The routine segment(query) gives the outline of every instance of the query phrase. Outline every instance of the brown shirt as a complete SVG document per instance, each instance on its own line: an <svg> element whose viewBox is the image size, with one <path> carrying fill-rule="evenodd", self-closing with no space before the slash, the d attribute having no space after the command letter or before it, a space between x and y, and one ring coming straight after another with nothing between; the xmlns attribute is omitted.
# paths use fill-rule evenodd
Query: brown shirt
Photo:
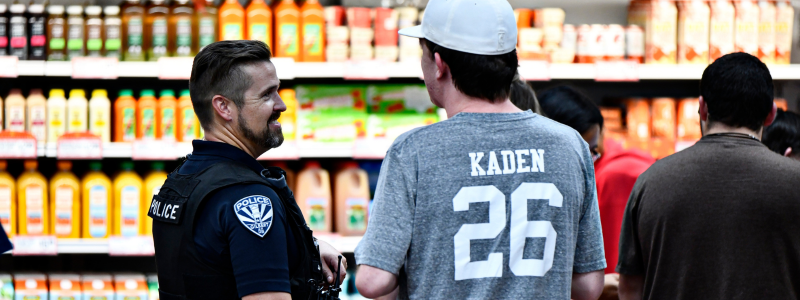
<svg viewBox="0 0 800 300"><path fill-rule="evenodd" d="M726 136L705 136L694 146L657 162L638 178L627 205L621 231L618 270L620 274L644 276L644 299L798 299L800 295L800 163L772 152L760 142L749 138Z"/></svg>

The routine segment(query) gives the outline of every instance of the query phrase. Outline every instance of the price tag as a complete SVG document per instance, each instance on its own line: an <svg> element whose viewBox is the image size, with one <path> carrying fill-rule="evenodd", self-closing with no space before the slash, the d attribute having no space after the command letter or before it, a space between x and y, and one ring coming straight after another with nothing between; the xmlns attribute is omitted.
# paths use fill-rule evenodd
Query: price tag
<svg viewBox="0 0 800 300"><path fill-rule="evenodd" d="M13 238L14 248L12 252L13 255L58 255L57 246L57 240L55 236L17 236Z"/></svg>
<svg viewBox="0 0 800 300"><path fill-rule="evenodd" d="M175 160L179 155L175 153L176 142L158 141L136 141L132 143L132 160Z"/></svg>
<svg viewBox="0 0 800 300"><path fill-rule="evenodd" d="M79 79L118 79L118 58L90 57L77 57L72 59L72 78Z"/></svg>
<svg viewBox="0 0 800 300"><path fill-rule="evenodd" d="M155 251L152 237L148 236L122 237L118 236L113 236L108 239L109 256L153 256Z"/></svg>
<svg viewBox="0 0 800 300"><path fill-rule="evenodd" d="M37 158L37 143L35 139L31 134L23 132L14 132L4 131L0 133L0 158L7 159L12 159Z"/></svg>
<svg viewBox="0 0 800 300"><path fill-rule="evenodd" d="M99 137L86 133L79 134L68 134L59 138L57 142L56 157L59 159L102 159L102 142Z"/></svg>
<svg viewBox="0 0 800 300"><path fill-rule="evenodd" d="M540 60L524 60L519 62L520 66L519 68L519 72L521 79L528 81L548 81L551 79L550 72L550 64L548 61Z"/></svg>
<svg viewBox="0 0 800 300"><path fill-rule="evenodd" d="M0 56L0 77L9 77L14 78L18 77L18 66L19 60L17 56Z"/></svg>
<svg viewBox="0 0 800 300"><path fill-rule="evenodd" d="M345 63L344 78L346 80L386 80L390 78L387 72L388 65L386 61L374 60L369 60L359 61L349 61Z"/></svg>
<svg viewBox="0 0 800 300"><path fill-rule="evenodd" d="M186 80L190 79L193 63L193 57L162 57L158 59L159 76L158 74L158 79L173 79Z"/></svg>
<svg viewBox="0 0 800 300"><path fill-rule="evenodd" d="M599 61L595 63L595 81L625 81L634 82L639 81L639 64L635 61Z"/></svg>
<svg viewBox="0 0 800 300"><path fill-rule="evenodd" d="M392 144L393 141L385 138L375 138L371 139L357 139L354 144L353 155L353 159L383 159L386 153Z"/></svg>
<svg viewBox="0 0 800 300"><path fill-rule="evenodd" d="M297 160L300 158L297 143L296 141L284 141L282 145L279 147L268 151L259 157L258 160Z"/></svg>

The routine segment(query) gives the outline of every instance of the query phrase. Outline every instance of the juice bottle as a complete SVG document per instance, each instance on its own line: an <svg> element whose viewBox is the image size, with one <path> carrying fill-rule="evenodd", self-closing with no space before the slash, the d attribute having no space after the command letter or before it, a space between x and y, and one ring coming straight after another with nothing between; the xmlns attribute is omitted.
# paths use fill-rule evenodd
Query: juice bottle
<svg viewBox="0 0 800 300"><path fill-rule="evenodd" d="M278 92L280 96L287 108L281 115L278 120L281 126L285 141L293 141L296 139L297 117L298 102L296 98L296 94L294 89L283 89Z"/></svg>
<svg viewBox="0 0 800 300"><path fill-rule="evenodd" d="M708 64L710 8L704 0L691 0L687 1L678 2L679 13L678 30L678 64Z"/></svg>
<svg viewBox="0 0 800 300"><path fill-rule="evenodd" d="M349 162L344 165L343 169L335 175L334 186L335 196L334 200L336 225L336 232L345 236L362 236L366 230L368 219L368 206L370 195L369 184L366 171L360 169L357 163L353 162Z"/></svg>
<svg viewBox="0 0 800 300"><path fill-rule="evenodd" d="M50 273L47 275L49 282L49 289L50 299L82 299L83 295L81 289L80 275L76 274L62 273Z"/></svg>
<svg viewBox="0 0 800 300"><path fill-rule="evenodd" d="M300 37L302 37L301 55L300 60L306 62L323 62L325 50L324 29L325 20L324 18L323 9L318 0L306 0L301 9L301 32ZM392 29L397 28L394 25ZM396 47L396 42L394 46Z"/></svg>
<svg viewBox="0 0 800 300"><path fill-rule="evenodd" d="M111 232L113 206L112 195L112 187L111 182L107 176L102 171L102 164L98 160L89 164L90 170L83 178L81 183L82 193L82 210L83 214L82 227L82 238L107 238Z"/></svg>
<svg viewBox="0 0 800 300"><path fill-rule="evenodd" d="M25 132L25 110L26 106L25 99L22 94L20 89L12 89L5 101L5 128L10 131Z"/></svg>
<svg viewBox="0 0 800 300"><path fill-rule="evenodd" d="M63 89L51 89L47 103L47 143L55 143L59 137L66 133L67 127L67 100Z"/></svg>
<svg viewBox="0 0 800 300"><path fill-rule="evenodd" d="M97 89L92 91L92 97L89 102L89 132L99 137L103 143L107 143L111 141L111 105L107 95L107 91L103 89Z"/></svg>
<svg viewBox="0 0 800 300"><path fill-rule="evenodd" d="M64 15L65 9L63 5L52 5L48 7L47 30L47 38L50 40L47 44L47 60L61 61L66 59L66 39L65 35L66 29L66 20Z"/></svg>
<svg viewBox="0 0 800 300"><path fill-rule="evenodd" d="M331 194L329 173L320 167L319 163L315 161L308 161L304 169L298 174L297 189L295 194L298 205L301 209L308 225L313 230L319 232L331 232L332 224Z"/></svg>
<svg viewBox="0 0 800 300"><path fill-rule="evenodd" d="M189 90L181 90L177 106L178 110L177 127L177 137L179 142L190 142L194 139L199 137L199 122L195 114L192 103Z"/></svg>
<svg viewBox="0 0 800 300"><path fill-rule="evenodd" d="M9 43L8 51L10 56L17 56L21 60L26 60L28 51L27 23L27 19L25 15L26 8L26 4L13 4L9 7L10 17L8 23L8 37Z"/></svg>
<svg viewBox="0 0 800 300"><path fill-rule="evenodd" d="M156 138L169 141L176 141L176 116L177 102L175 98L173 90L162 90L160 94L160 98L158 102L157 125Z"/></svg>
<svg viewBox="0 0 800 300"><path fill-rule="evenodd" d="M122 11L122 56L124 61L145 61L145 52L143 52L143 45L144 21L145 9L139 0L126 0L121 9Z"/></svg>
<svg viewBox="0 0 800 300"><path fill-rule="evenodd" d="M0 224L9 237L16 234L17 212L16 184L14 179L7 171L7 160L0 160Z"/></svg>
<svg viewBox="0 0 800 300"><path fill-rule="evenodd" d="M122 29L121 25L122 23L120 16L120 8L117 6L106 6L103 10L105 17L103 23L103 36L104 52L106 57L114 57L120 59L121 57Z"/></svg>
<svg viewBox="0 0 800 300"><path fill-rule="evenodd" d="M90 57L99 57L103 56L102 49L103 51L103 20L101 17L102 7L98 6L88 6L85 8L86 18L85 28L86 42L86 55Z"/></svg>
<svg viewBox="0 0 800 300"><path fill-rule="evenodd" d="M698 114L699 106L699 99L695 98L687 98L685 99L681 99L678 106L677 119L677 135L679 139L686 140L696 140L701 138L702 136L700 121Z"/></svg>
<svg viewBox="0 0 800 300"><path fill-rule="evenodd" d="M24 165L25 170L19 177L17 183L19 199L18 206L19 225L18 230L19 235L44 235L49 233L49 218L47 186L47 181L43 175L37 171L38 163L36 160L25 160Z"/></svg>
<svg viewBox="0 0 800 300"><path fill-rule="evenodd" d="M46 111L47 101L43 94L41 89L32 89L26 101L27 109L26 124L26 128L36 139L40 143L44 143L47 137L46 134Z"/></svg>
<svg viewBox="0 0 800 300"><path fill-rule="evenodd" d="M50 218L52 222L50 231L59 238L80 238L80 212L80 183L77 177L71 172L72 164L70 161L58 161L57 164L58 171L55 173L50 182L50 195L51 203Z"/></svg>
<svg viewBox="0 0 800 300"><path fill-rule="evenodd" d="M142 205L145 209L142 218L144 225L144 234L152 235L152 222L146 218L147 208L149 208L153 198L153 196L158 194L168 175L164 170L164 162L153 162L151 165L152 171L145 177L144 184L144 190L142 193L142 197L141 201Z"/></svg>
<svg viewBox="0 0 800 300"><path fill-rule="evenodd" d="M156 113L158 104L153 90L148 89L142 91L138 102L136 111L137 115L137 119L136 130L138 139L149 140L156 140L156 132L157 122Z"/></svg>
<svg viewBox="0 0 800 300"><path fill-rule="evenodd" d="M170 9L168 35L169 36L168 47L168 52L170 56L194 56L196 53L196 46L193 45L194 37L196 33L193 26L194 8L190 5L189 0L176 0Z"/></svg>
<svg viewBox="0 0 800 300"><path fill-rule="evenodd" d="M300 34L300 13L299 9L293 0L282 0L275 8L275 30L276 34L274 52L275 57L288 57L300 62L300 49L301 47L299 38Z"/></svg>
<svg viewBox="0 0 800 300"><path fill-rule="evenodd" d="M775 35L776 51L776 64L790 64L792 44L792 36L794 17L794 9L790 1L782 0L776 3L777 16L775 25L776 37Z"/></svg>
<svg viewBox="0 0 800 300"><path fill-rule="evenodd" d="M288 166L285 162L279 161L272 163L272 166L281 168L281 169L285 171L286 175L285 176L286 183L290 190L295 191L296 183L296 175L294 171L288 168Z"/></svg>
<svg viewBox="0 0 800 300"><path fill-rule="evenodd" d="M156 61L161 57L167 56L168 24L168 19L169 9L166 5L164 0L151 0L149 4L145 15L144 38L144 49L146 49L147 57L147 61Z"/></svg>
<svg viewBox="0 0 800 300"><path fill-rule="evenodd" d="M8 56L7 46L8 48L8 31L7 22L8 24L7 12L8 6L4 3L0 5L0 56Z"/></svg>
<svg viewBox="0 0 800 300"><path fill-rule="evenodd" d="M741 0L734 2L736 11L735 24L735 51L747 53L758 57L759 41L759 26L760 10L755 0Z"/></svg>
<svg viewBox="0 0 800 300"><path fill-rule="evenodd" d="M247 39L262 41L267 44L268 47L272 48L272 12L268 5L262 0L253 0L247 7L246 13L247 33Z"/></svg>
<svg viewBox="0 0 800 300"><path fill-rule="evenodd" d="M711 12L709 44L709 62L713 62L718 58L729 53L733 53L735 48L735 32L734 28L735 20L735 9L733 3L728 0L714 0L709 3Z"/></svg>
<svg viewBox="0 0 800 300"><path fill-rule="evenodd" d="M67 6L67 59L72 59L72 58L85 56L85 21L83 15L83 7L78 5Z"/></svg>
<svg viewBox="0 0 800 300"><path fill-rule="evenodd" d="M28 31L29 35L28 40L29 47L28 58L30 60L45 60L47 56L46 45L46 18L44 14L44 4L31 4L28 8Z"/></svg>
<svg viewBox="0 0 800 300"><path fill-rule="evenodd" d="M134 99L132 90L127 89L125 90L121 90L117 99L114 104L115 115L114 126L115 133L114 138L114 142L133 142L136 138L136 109L137 103L135 97Z"/></svg>
<svg viewBox="0 0 800 300"><path fill-rule="evenodd" d="M142 180L137 173L133 171L133 162L128 161L121 163L122 171L118 174L114 180L114 194L115 206L119 209L115 209L115 213L113 231L115 235L130 236L136 236L142 233L143 228L143 224L146 208L142 202Z"/></svg>
<svg viewBox="0 0 800 300"><path fill-rule="evenodd" d="M776 33L775 26L777 15L776 7L774 1L759 0L758 3L760 13L759 18L759 26L758 30L759 34L759 42L758 57L763 62L767 64L775 64L776 39Z"/></svg>
<svg viewBox="0 0 800 300"><path fill-rule="evenodd" d="M218 9L214 5L214 0L206 0L204 4L201 0L195 3L197 6L194 24L196 33L194 42L197 46L198 51L210 44L218 40Z"/></svg>
<svg viewBox="0 0 800 300"><path fill-rule="evenodd" d="M244 25L245 21L245 12L238 0L225 0L223 4L219 8L220 40L242 40L245 35L245 29Z"/></svg>
<svg viewBox="0 0 800 300"><path fill-rule="evenodd" d="M84 90L80 89L71 89L69 97L67 101L67 133L76 132L87 132L87 116L88 102L85 96Z"/></svg>

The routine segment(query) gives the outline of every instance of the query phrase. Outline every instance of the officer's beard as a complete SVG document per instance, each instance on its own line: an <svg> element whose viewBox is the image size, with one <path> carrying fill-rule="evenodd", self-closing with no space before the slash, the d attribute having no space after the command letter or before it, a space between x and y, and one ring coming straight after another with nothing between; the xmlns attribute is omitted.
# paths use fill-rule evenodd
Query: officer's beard
<svg viewBox="0 0 800 300"><path fill-rule="evenodd" d="M277 120L280 116L280 113L273 113L270 117L267 123L267 126L257 133L249 127L247 121L243 118L241 110L238 116L239 124L239 128L246 138L252 141L261 147L268 149L273 149L278 147L283 143L284 139L281 128L280 127L273 131L270 128L269 124L273 121Z"/></svg>

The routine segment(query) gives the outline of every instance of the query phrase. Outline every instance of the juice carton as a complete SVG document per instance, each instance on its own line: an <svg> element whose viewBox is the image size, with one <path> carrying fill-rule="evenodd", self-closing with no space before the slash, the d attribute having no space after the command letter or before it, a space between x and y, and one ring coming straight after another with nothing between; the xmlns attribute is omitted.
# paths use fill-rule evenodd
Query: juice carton
<svg viewBox="0 0 800 300"><path fill-rule="evenodd" d="M177 115L176 111L177 109L177 102L173 90L162 90L158 102L156 138L161 140L172 141L176 141L177 129L176 131L177 121L176 119Z"/></svg>
<svg viewBox="0 0 800 300"><path fill-rule="evenodd" d="M698 114L699 108L699 99L695 98L687 98L679 100L677 119L677 138L683 140L696 140L702 137L700 121L700 118Z"/></svg>
<svg viewBox="0 0 800 300"><path fill-rule="evenodd" d="M144 190L142 193L142 197L141 202L144 208L150 207L153 197L158 194L168 175L164 170L164 162L152 162L151 167L152 171L145 177L144 184ZM144 233L152 236L152 221L145 218L143 218L144 222ZM145 213L146 215L146 208Z"/></svg>
<svg viewBox="0 0 800 300"><path fill-rule="evenodd" d="M65 96L64 90L60 89L50 89L49 99L47 101L47 137L46 141L49 143L55 143L59 137L65 133L67 129L67 99L63 96Z"/></svg>
<svg viewBox="0 0 800 300"><path fill-rule="evenodd" d="M114 104L115 115L114 122L114 128L115 132L114 137L114 142L133 142L136 138L136 120L137 122L136 113L137 103L135 97L134 99L132 90L126 89L120 91L119 96Z"/></svg>
<svg viewBox="0 0 800 300"><path fill-rule="evenodd" d="M71 171L72 163L69 161L57 161L58 172L53 177L50 182L50 190L51 206L50 217L52 221L51 232L59 238L80 238L81 218L80 219L81 210L80 183L77 177Z"/></svg>
<svg viewBox="0 0 800 300"><path fill-rule="evenodd" d="M665 139L672 140L676 137L676 101L671 98L654 98L651 106L652 110L651 114L652 118L652 133L654 137L667 138Z"/></svg>
<svg viewBox="0 0 800 300"><path fill-rule="evenodd" d="M774 1L768 1L760 0L758 3L760 14L759 13L758 40L758 56L765 64L775 64L776 39L776 32L775 27L777 15L776 7Z"/></svg>
<svg viewBox="0 0 800 300"><path fill-rule="evenodd" d="M365 233L368 222L368 205L370 198L369 184L366 171L360 169L357 163L353 162L347 162L343 167L335 176L335 194L334 203L336 215L336 232L345 236L359 236Z"/></svg>
<svg viewBox="0 0 800 300"><path fill-rule="evenodd" d="M4 273L0 273L0 300L14 300L14 283L12 278L10 274Z"/></svg>
<svg viewBox="0 0 800 300"><path fill-rule="evenodd" d="M678 2L679 13L678 32L678 64L708 64L709 43L710 9L707 3L702 0L691 0L687 1Z"/></svg>
<svg viewBox="0 0 800 300"><path fill-rule="evenodd" d="M650 116L650 105L646 99L633 99L627 102L628 109L627 114L627 125L629 138L641 139L642 140L649 139L651 135L650 124L651 117Z"/></svg>
<svg viewBox="0 0 800 300"><path fill-rule="evenodd" d="M9 93L8 97L5 100L5 130L12 131L25 132L26 116L25 110L26 106L26 102L20 89L12 89Z"/></svg>
<svg viewBox="0 0 800 300"><path fill-rule="evenodd" d="M14 294L15 300L44 300L48 299L48 295L47 278L45 274L39 273L17 273L13 275L15 289Z"/></svg>
<svg viewBox="0 0 800 300"><path fill-rule="evenodd" d="M417 113L434 113L436 109L430 100L430 97L424 84L376 84L367 86L366 93L370 113L398 113L402 112Z"/></svg>
<svg viewBox="0 0 800 300"><path fill-rule="evenodd" d="M114 222L113 231L115 235L130 236L136 236L141 234L144 228L143 223L146 210L150 203L148 202L146 207L142 202L142 180L137 173L133 171L133 162L127 161L122 163L121 167L122 171L116 177L113 184L114 188L114 204L117 209L114 210Z"/></svg>
<svg viewBox="0 0 800 300"><path fill-rule="evenodd" d="M81 89L71 89L67 103L67 133L76 132L82 133L87 131L88 127L88 115L87 117L88 109L88 101L85 97L85 92Z"/></svg>
<svg viewBox="0 0 800 300"><path fill-rule="evenodd" d="M137 122L136 126L137 134L137 139L148 140L156 140L157 117L158 103L155 97L155 91L148 89L142 90L140 98L138 102L136 111L137 115Z"/></svg>
<svg viewBox="0 0 800 300"><path fill-rule="evenodd" d="M111 141L111 104L108 98L106 90L102 89L97 89L92 91L92 97L89 103L89 131L100 138L102 142L107 143Z"/></svg>
<svg viewBox="0 0 800 300"><path fill-rule="evenodd" d="M736 12L733 3L728 0L715 0L709 2L711 15L710 23L709 48L709 62L714 62L717 58L735 51L735 28Z"/></svg>
<svg viewBox="0 0 800 300"><path fill-rule="evenodd" d="M7 160L0 160L0 224L10 238L16 234L17 226L17 200L16 195L17 191L16 187L16 183L14 179L7 171Z"/></svg>
<svg viewBox="0 0 800 300"><path fill-rule="evenodd" d="M306 219L309 228L317 232L332 232L332 216L330 178L329 173L320 167L319 163L315 161L308 161L305 168L298 174L297 190L295 192L297 203Z"/></svg>
<svg viewBox="0 0 800 300"><path fill-rule="evenodd" d="M794 9L792 6L790 1L778 1L776 4L777 16L775 25L776 63L779 64L790 64L791 51L792 47L792 36L794 16Z"/></svg>
<svg viewBox="0 0 800 300"><path fill-rule="evenodd" d="M308 111L298 114L298 136L299 141L333 143L347 143L355 141L356 138L362 138L366 136L366 122L367 114L364 112L344 110L336 113L330 112L326 112Z"/></svg>
<svg viewBox="0 0 800 300"><path fill-rule="evenodd" d="M148 287L145 276L141 274L120 273L118 274L114 274L114 289L116 292L115 300L148 300Z"/></svg>
<svg viewBox="0 0 800 300"><path fill-rule="evenodd" d="M675 64L677 60L677 24L678 14L676 6L673 1L665 0L648 0L645 4L647 15L645 30L646 44L646 52L645 63L652 64Z"/></svg>
<svg viewBox="0 0 800 300"><path fill-rule="evenodd" d="M747 53L758 57L759 41L759 32L760 10L755 0L740 0L734 2L736 11L735 26L735 51Z"/></svg>
<svg viewBox="0 0 800 300"><path fill-rule="evenodd" d="M82 235L83 238L107 238L111 232L113 206L111 181L102 171L102 164L99 162L93 162L89 164L91 170L85 174L81 184L82 188L82 206L83 210Z"/></svg>
<svg viewBox="0 0 800 300"><path fill-rule="evenodd" d="M47 137L46 130L47 126L46 119L47 112L46 111L47 101L44 96L41 89L32 89L27 99L26 104L27 108L26 125L27 131L33 135L40 144L45 142Z"/></svg>
<svg viewBox="0 0 800 300"><path fill-rule="evenodd" d="M337 112L340 111L357 111L366 112L366 89L361 85L343 85L298 85L296 88L296 96L300 106L299 111Z"/></svg>
<svg viewBox="0 0 800 300"><path fill-rule="evenodd" d="M42 174L37 171L38 163L36 160L25 160L24 165L25 170L18 178L17 185L19 198L18 205L19 226L18 231L20 235L44 235L49 234L50 225L48 205L47 181Z"/></svg>
<svg viewBox="0 0 800 300"><path fill-rule="evenodd" d="M436 114L370 114L367 119L366 128L366 138L384 138L391 141L395 139L400 135L412 129L432 124L437 122L438 118Z"/></svg>
<svg viewBox="0 0 800 300"><path fill-rule="evenodd" d="M84 300L115 300L115 292L112 277L110 274L94 273L96 274L85 274L81 276L81 280L84 297Z"/></svg>
<svg viewBox="0 0 800 300"><path fill-rule="evenodd" d="M80 275L76 274L58 273L48 274L49 288L49 300L56 300L69 299L76 300L83 299L81 279Z"/></svg>
<svg viewBox="0 0 800 300"><path fill-rule="evenodd" d="M226 0L219 8L219 24L220 40L242 40L245 36L245 13L244 9L238 1L239 0Z"/></svg>

